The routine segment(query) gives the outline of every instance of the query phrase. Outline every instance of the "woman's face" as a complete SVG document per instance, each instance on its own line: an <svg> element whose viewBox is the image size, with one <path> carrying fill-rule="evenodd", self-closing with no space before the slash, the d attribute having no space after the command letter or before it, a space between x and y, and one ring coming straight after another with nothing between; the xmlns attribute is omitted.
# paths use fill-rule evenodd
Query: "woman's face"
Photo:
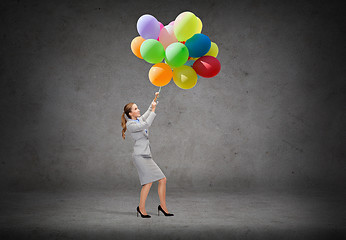
<svg viewBox="0 0 346 240"><path fill-rule="evenodd" d="M140 117L140 111L135 103L134 105L133 103L131 110L131 112L129 113L131 117L137 119L137 117Z"/></svg>

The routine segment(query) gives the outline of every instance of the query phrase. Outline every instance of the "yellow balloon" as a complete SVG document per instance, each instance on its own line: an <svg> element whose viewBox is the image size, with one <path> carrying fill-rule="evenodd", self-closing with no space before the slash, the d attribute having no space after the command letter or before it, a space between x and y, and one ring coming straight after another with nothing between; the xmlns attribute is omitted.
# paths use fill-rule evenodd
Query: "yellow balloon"
<svg viewBox="0 0 346 240"><path fill-rule="evenodd" d="M176 85L182 89L190 89L194 87L196 85L197 81L197 75L194 69L191 67L184 65L173 69L173 80Z"/></svg>
<svg viewBox="0 0 346 240"><path fill-rule="evenodd" d="M184 12L180 14L179 14L175 20L174 23L174 33L178 41L185 41L190 38L195 34L196 34L199 28L198 27L199 25L197 17L191 12Z"/></svg>
<svg viewBox="0 0 346 240"><path fill-rule="evenodd" d="M207 56L212 56L216 58L218 54L219 50L218 51L218 46L213 42L211 42L211 47L209 51L207 51L209 52L204 55Z"/></svg>
<svg viewBox="0 0 346 240"><path fill-rule="evenodd" d="M201 33L202 31L202 26L203 28L202 20L201 22L200 18L197 17L198 23L197 33Z"/></svg>

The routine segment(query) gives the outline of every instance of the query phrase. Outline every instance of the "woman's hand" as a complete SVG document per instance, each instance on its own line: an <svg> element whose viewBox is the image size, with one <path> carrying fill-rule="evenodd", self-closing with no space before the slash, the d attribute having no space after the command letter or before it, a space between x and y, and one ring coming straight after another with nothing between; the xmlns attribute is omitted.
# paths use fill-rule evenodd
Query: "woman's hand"
<svg viewBox="0 0 346 240"><path fill-rule="evenodd" d="M156 108L157 104L155 101L152 101L152 112L154 112Z"/></svg>
<svg viewBox="0 0 346 240"><path fill-rule="evenodd" d="M158 101L156 103L156 101L159 96L159 92L156 92L155 95L155 97L152 103L152 111L154 112L156 108Z"/></svg>
<svg viewBox="0 0 346 240"><path fill-rule="evenodd" d="M154 100L156 103L156 101L159 96L159 92L157 92L156 91Z"/></svg>

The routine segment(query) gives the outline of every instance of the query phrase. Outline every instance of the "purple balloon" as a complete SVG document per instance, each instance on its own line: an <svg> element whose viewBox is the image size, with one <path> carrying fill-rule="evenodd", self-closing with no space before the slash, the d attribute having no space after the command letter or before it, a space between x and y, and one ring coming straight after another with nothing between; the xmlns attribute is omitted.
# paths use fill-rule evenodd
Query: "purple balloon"
<svg viewBox="0 0 346 240"><path fill-rule="evenodd" d="M140 36L141 36L145 39L156 39L159 37L160 31L160 25L156 18L151 15L147 14L145 14L138 19L137 24L137 30Z"/></svg>

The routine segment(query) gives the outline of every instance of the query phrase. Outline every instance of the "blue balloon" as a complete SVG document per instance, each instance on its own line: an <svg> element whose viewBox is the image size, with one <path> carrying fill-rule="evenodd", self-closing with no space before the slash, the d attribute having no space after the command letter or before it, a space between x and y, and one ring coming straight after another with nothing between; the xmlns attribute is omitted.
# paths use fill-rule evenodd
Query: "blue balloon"
<svg viewBox="0 0 346 240"><path fill-rule="evenodd" d="M208 36L207 36L203 34L199 33L194 35L185 42L185 46L188 48L189 52L189 56L195 58L201 57L205 55L210 50L211 46L211 41Z"/></svg>

